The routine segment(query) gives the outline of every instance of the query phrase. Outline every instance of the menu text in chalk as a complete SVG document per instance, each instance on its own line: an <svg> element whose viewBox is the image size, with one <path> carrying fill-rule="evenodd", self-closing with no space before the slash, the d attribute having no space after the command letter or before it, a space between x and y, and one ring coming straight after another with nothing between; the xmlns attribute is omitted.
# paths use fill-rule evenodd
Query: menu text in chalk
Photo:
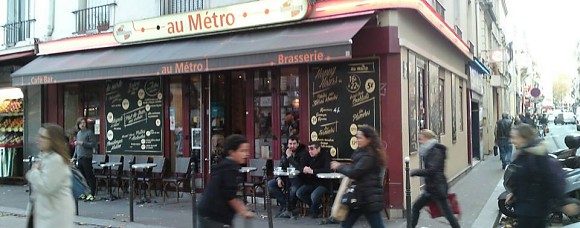
<svg viewBox="0 0 580 228"><path fill-rule="evenodd" d="M379 106L380 94L376 84L379 80L378 60L363 60L358 61L316 65L310 67L310 75L313 75L310 84L310 140L320 142L323 149L329 152L334 159L345 160L350 158L352 154L357 148L356 134L358 126L366 125L371 126L380 132L380 117Z"/></svg>
<svg viewBox="0 0 580 228"><path fill-rule="evenodd" d="M133 79L111 80L107 81L106 88L105 112L106 120L106 129L107 135L105 144L107 153L116 154L144 154L161 155L163 136L162 132L163 114L162 95L160 79L156 78L154 79Z"/></svg>

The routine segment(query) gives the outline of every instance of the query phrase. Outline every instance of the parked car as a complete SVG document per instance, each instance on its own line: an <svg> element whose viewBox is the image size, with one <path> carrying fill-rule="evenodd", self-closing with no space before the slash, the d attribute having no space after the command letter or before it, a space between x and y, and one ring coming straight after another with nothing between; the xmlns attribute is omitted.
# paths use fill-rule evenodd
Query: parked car
<svg viewBox="0 0 580 228"><path fill-rule="evenodd" d="M575 124L577 123L575 115L571 112L565 112L557 115L554 121L555 124Z"/></svg>

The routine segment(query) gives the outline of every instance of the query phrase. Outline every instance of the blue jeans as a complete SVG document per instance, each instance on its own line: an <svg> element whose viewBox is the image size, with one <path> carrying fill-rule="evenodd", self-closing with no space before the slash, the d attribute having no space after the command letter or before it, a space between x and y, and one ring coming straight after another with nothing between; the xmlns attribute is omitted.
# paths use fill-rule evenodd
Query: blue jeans
<svg viewBox="0 0 580 228"><path fill-rule="evenodd" d="M290 212L295 208L297 199L296 196L297 189L301 186L301 182L299 178L290 178L290 181L288 181L288 178L283 178L284 183L287 188L289 183L289 196L285 195L282 188L278 187L276 179L270 180L268 183L269 192L273 195L280 204L282 210L287 208ZM287 203L289 197L290 204Z"/></svg>
<svg viewBox="0 0 580 228"><path fill-rule="evenodd" d="M504 167L510 164L511 163L512 153L512 146L509 141L509 139L501 139L498 141L498 145L500 152L500 158L502 162L502 167Z"/></svg>
<svg viewBox="0 0 580 228"><path fill-rule="evenodd" d="M313 185L304 185L300 187L296 193L297 197L303 202L310 205L310 207L312 215L316 215L320 214L321 199L324 193L328 192L328 190L325 186Z"/></svg>
<svg viewBox="0 0 580 228"><path fill-rule="evenodd" d="M341 228L352 228L360 216L364 214L371 228L383 228L385 227L382 219L381 212L382 211L372 212L365 212L360 209L356 209L358 210L350 210L346 218L342 223L341 221Z"/></svg>

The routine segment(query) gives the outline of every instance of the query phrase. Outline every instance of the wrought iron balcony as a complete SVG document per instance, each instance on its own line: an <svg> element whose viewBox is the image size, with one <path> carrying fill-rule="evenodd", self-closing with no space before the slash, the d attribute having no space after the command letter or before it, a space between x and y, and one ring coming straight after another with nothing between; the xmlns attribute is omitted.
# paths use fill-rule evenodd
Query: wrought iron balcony
<svg viewBox="0 0 580 228"><path fill-rule="evenodd" d="M204 8L204 1L202 0L160 0L160 15L164 15L175 14L193 11L198 10L200 10Z"/></svg>
<svg viewBox="0 0 580 228"><path fill-rule="evenodd" d="M116 4L114 2L109 4L73 11L73 14L75 14L76 22L76 34L85 34L88 32L100 32L107 31L111 27L112 9Z"/></svg>
<svg viewBox="0 0 580 228"><path fill-rule="evenodd" d="M25 39L31 38L31 31L33 31L33 27L34 25L35 19L31 19L31 20L22 21L11 23L6 24L1 26L4 30L5 40L5 45L8 47L14 46L17 42L27 40Z"/></svg>

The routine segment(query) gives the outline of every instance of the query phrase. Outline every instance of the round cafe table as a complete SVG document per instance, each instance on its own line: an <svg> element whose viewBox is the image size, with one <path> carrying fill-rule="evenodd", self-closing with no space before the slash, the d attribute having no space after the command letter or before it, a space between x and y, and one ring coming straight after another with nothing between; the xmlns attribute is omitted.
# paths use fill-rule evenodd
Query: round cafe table
<svg viewBox="0 0 580 228"><path fill-rule="evenodd" d="M123 164L120 162L109 162L107 163L99 164L100 167L104 168L108 168L107 182L108 182L109 198L106 198L107 201L112 201L116 199L117 197L114 196L112 192L111 183L112 168L117 166L121 166Z"/></svg>
<svg viewBox="0 0 580 228"><path fill-rule="evenodd" d="M287 171L282 171L284 170L280 167L277 167L273 172L274 175L277 176L283 176L291 178L294 178L301 173L300 172L299 170L294 170L293 172ZM291 206L290 201L290 194L286 194L287 206L288 211L289 211ZM289 180L288 183L284 185L284 190L289 193Z"/></svg>
<svg viewBox="0 0 580 228"><path fill-rule="evenodd" d="M134 169L141 169L143 170L155 167L158 165L155 163L142 163L140 164L133 164L131 167ZM149 203L152 201L146 196L146 192L144 188L142 188L143 190L141 197L141 200L138 202L136 203L139 204ZM143 175L143 179L142 180L144 184L146 180L146 176L144 173ZM132 194L131 192L130 194Z"/></svg>
<svg viewBox="0 0 580 228"><path fill-rule="evenodd" d="M316 175L318 176L316 177L323 179L329 179L330 181L330 192L331 198L330 202L334 202L335 195L333 189L334 180L341 179L346 176L340 173L320 173ZM340 223L330 216L322 221L321 220L321 224L336 224Z"/></svg>
<svg viewBox="0 0 580 228"><path fill-rule="evenodd" d="M246 174L257 170L257 168L255 167L241 167L239 171L243 175L242 182L242 188L243 200L245 204L247 204L245 184L246 180Z"/></svg>

